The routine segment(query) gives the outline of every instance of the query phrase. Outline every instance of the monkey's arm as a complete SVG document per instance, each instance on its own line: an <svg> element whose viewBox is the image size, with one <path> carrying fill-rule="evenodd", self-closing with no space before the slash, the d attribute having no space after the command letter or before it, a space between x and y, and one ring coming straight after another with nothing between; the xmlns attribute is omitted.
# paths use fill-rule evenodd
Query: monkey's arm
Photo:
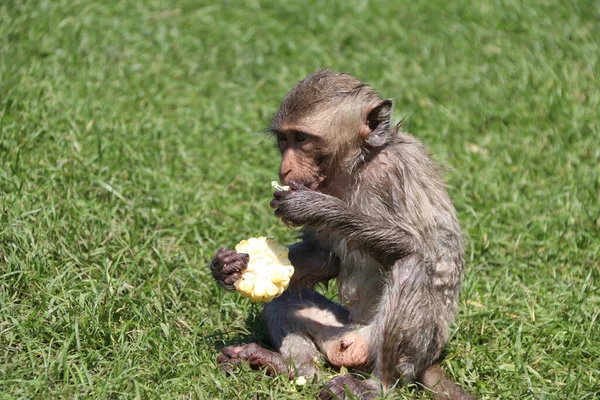
<svg viewBox="0 0 600 400"><path fill-rule="evenodd" d="M297 226L307 226L318 231L325 231L346 238L351 244L355 243L375 258L386 263L400 259L414 252L414 241L407 229L403 228L401 224L377 219L354 210L338 198L318 192L302 188L291 191L278 191L274 193L274 198L271 202L271 206L278 217L288 225Z"/></svg>
<svg viewBox="0 0 600 400"><path fill-rule="evenodd" d="M339 271L339 263L337 257L333 255L327 247L321 245L317 239L313 238L307 238L304 240L294 244L289 247L289 258L294 268L294 274L291 279L291 285L312 285L336 277Z"/></svg>

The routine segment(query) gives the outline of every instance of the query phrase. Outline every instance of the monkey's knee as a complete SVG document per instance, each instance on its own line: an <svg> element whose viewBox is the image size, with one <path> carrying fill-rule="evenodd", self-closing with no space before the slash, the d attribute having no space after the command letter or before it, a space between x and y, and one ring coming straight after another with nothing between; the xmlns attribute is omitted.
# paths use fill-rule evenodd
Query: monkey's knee
<svg viewBox="0 0 600 400"><path fill-rule="evenodd" d="M322 360L322 354L335 366L356 366L365 364L368 356L368 350L366 342L352 332L348 324L348 311L340 305L313 291L303 290L301 292L289 291L265 306L263 315L272 345L283 354L289 353L292 358L305 360L317 358Z"/></svg>
<svg viewBox="0 0 600 400"><path fill-rule="evenodd" d="M298 310L311 306L302 297L298 292L289 291L264 306L262 317L267 329L270 344L286 358L292 358L296 364L310 363L323 358L302 320L296 315Z"/></svg>
<svg viewBox="0 0 600 400"><path fill-rule="evenodd" d="M369 360L369 349L367 341L354 331L345 334L326 344L326 358L331 364L337 367L356 367L366 365Z"/></svg>

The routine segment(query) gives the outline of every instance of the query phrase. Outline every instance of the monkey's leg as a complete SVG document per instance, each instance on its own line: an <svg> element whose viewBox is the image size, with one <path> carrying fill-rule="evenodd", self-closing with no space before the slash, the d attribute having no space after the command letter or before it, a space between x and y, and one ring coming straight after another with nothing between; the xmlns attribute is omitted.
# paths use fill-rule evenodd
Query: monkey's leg
<svg viewBox="0 0 600 400"><path fill-rule="evenodd" d="M265 367L269 373L287 374L291 377L298 376L312 377L317 371L316 362L324 360L323 354L330 354L329 348L339 343L344 334L352 328L348 320L348 311L340 305L309 289L303 289L299 292L289 289L282 296L264 305L263 319L266 323L269 339L276 352L265 349L254 343L243 346L232 346L224 348L218 360L228 370L232 365L245 361L255 368ZM351 344L355 342L345 341Z"/></svg>
<svg viewBox="0 0 600 400"><path fill-rule="evenodd" d="M453 400L470 400L475 399L447 377L436 362L448 338L448 327L453 317L452 305L448 301L445 291L459 292L451 279L445 280L436 279L436 275L429 272L431 268L419 255L414 254L398 261L393 265L375 317L372 323L372 332L370 345L371 357L374 361L374 375L386 389L395 383L397 379L402 379L406 382L421 381L432 389L432 394L436 399Z"/></svg>
<svg viewBox="0 0 600 400"><path fill-rule="evenodd" d="M349 321L349 311L342 306L311 290L303 290L298 294L290 292L265 307L265 317L273 345L285 356L298 360L303 367L297 374L307 377L314 376L316 371L314 360L322 360L324 354L330 363L337 366L353 367L366 364L369 356L367 341ZM350 390L361 395L361 399L367 400L375 397L381 392L379 383L373 380L363 380L347 374L335 378L326 384L329 389L323 390L320 398L327 399L332 394L343 400L345 387L350 385Z"/></svg>
<svg viewBox="0 0 600 400"><path fill-rule="evenodd" d="M443 321L442 306L433 286L425 264L418 255L411 255L395 263L390 272L378 307L378 311L371 324L371 334L369 338L370 358L373 362L375 380L362 381L353 376L343 376L329 382L326 389L321 394L322 398L328 398L328 391L338 395L346 390L361 397L368 398L367 390L378 380L385 390L401 378L408 382L417 380L428 367L432 365L437 358L446 338L446 325L449 321Z"/></svg>
<svg viewBox="0 0 600 400"><path fill-rule="evenodd" d="M451 305L445 304L443 294L434 285L433 274L429 273L430 266L426 264L418 254L413 254L396 262L389 273L387 283L381 298L377 313L373 321L373 332L371 345L375 376L380 379L385 388L391 385L400 377L409 382L417 380L438 358L447 339L448 326L452 318Z"/></svg>
<svg viewBox="0 0 600 400"><path fill-rule="evenodd" d="M311 341L319 351L320 355L324 355L328 362L335 366L355 367L366 364L369 354L366 340L359 333L359 327L350 324L348 317L349 313L347 309L312 290L304 289L299 293L291 291L277 301L265 306L265 316L271 340L276 348L281 348L281 354L292 354L296 347L294 343L298 335Z"/></svg>
<svg viewBox="0 0 600 400"><path fill-rule="evenodd" d="M306 325L322 352L333 365L351 367L365 365L370 360L373 364L375 377L379 379L384 388L391 386L400 378L410 382L423 378L425 372L434 364L447 340L447 331L453 315L452 305L447 303L445 293L449 288L445 287L444 281L436 282L429 272L430 266L425 263L419 255L413 254L398 261L392 266L378 306L378 311L370 325L354 328L347 324L334 333L329 329L315 329L310 323ZM346 387L359 396L381 387L377 381L363 380L349 375L334 379L327 385L334 394Z"/></svg>

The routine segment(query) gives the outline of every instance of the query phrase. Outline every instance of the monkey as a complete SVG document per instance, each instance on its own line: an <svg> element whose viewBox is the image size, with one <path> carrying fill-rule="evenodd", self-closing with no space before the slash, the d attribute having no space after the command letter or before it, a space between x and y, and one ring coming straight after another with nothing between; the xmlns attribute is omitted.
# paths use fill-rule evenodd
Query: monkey
<svg viewBox="0 0 600 400"><path fill-rule="evenodd" d="M457 309L461 280L464 274L464 236L438 166L432 160L422 142L402 130L402 122L394 126L391 121L393 101L381 97L368 85L349 74L323 69L307 76L287 92L268 129L275 136L281 155L279 182L290 186L290 191L275 191L270 204L276 216L291 227L302 227L302 240L289 246L289 258L295 270L288 289L279 297L264 305L262 316L273 351L254 343L223 348L216 361L227 371L244 361L254 368L265 368L269 373L318 378L318 362L326 361L335 367L348 367L371 374L368 379L349 374L338 375L325 384L319 398L345 398L346 389L363 399L371 399L398 383L421 382L439 399L475 399L445 375L438 363ZM224 248L218 250L210 264L213 278L227 290L234 290L234 284L248 264L248 255ZM336 278L339 304L316 292L314 285Z"/></svg>

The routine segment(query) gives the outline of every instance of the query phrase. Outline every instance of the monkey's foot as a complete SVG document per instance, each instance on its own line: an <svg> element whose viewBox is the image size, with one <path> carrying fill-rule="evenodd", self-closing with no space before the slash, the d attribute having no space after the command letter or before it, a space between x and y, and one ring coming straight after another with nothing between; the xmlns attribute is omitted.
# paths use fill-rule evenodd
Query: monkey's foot
<svg viewBox="0 0 600 400"><path fill-rule="evenodd" d="M275 352L266 349L255 343L245 344L247 345L235 346L229 346L222 349L222 353L217 357L217 361L225 372L231 372L236 365L246 362L254 369L265 369L271 377L276 374L288 374L288 368L286 363L281 355Z"/></svg>
<svg viewBox="0 0 600 400"><path fill-rule="evenodd" d="M217 361L226 373L231 373L237 365L247 362L252 369L264 369L271 377L277 374L286 375L291 379L298 378L310 379L314 382L319 382L321 378L314 362L309 362L297 363L295 368L291 360L276 352L268 350L255 343L245 344L247 345L235 346L229 346L222 349L222 353L217 357Z"/></svg>
<svg viewBox="0 0 600 400"><path fill-rule="evenodd" d="M380 388L378 383L373 380L362 380L350 374L343 375L337 376L327 383L325 388L319 393L319 400L339 399L341 400L346 399L346 394L350 393L356 396L362 400L370 400L376 398L380 393Z"/></svg>
<svg viewBox="0 0 600 400"><path fill-rule="evenodd" d="M336 367L355 367L364 365L368 362L369 352L368 345L364 339L356 332L349 332L328 345L326 356L329 362Z"/></svg>

